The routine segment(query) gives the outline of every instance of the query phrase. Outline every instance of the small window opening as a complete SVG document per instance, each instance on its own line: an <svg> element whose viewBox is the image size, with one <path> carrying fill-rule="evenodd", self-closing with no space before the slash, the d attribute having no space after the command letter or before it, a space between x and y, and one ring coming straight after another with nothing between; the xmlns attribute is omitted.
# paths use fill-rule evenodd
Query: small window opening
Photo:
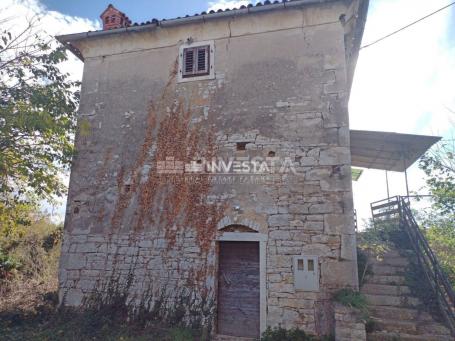
<svg viewBox="0 0 455 341"><path fill-rule="evenodd" d="M126 193L130 192L131 188L131 185L127 184L129 185L125 185L125 191Z"/></svg>
<svg viewBox="0 0 455 341"><path fill-rule="evenodd" d="M299 271L304 271L304 260L302 259L298 259L297 263L297 267Z"/></svg>
<svg viewBox="0 0 455 341"><path fill-rule="evenodd" d="M202 159L199 159L195 162L198 164L202 164Z"/></svg>
<svg viewBox="0 0 455 341"><path fill-rule="evenodd" d="M275 157L276 155L277 154L273 151L269 151L268 156L269 157Z"/></svg>
<svg viewBox="0 0 455 341"><path fill-rule="evenodd" d="M246 149L247 142L237 142L236 147L237 151L245 151Z"/></svg>
<svg viewBox="0 0 455 341"><path fill-rule="evenodd" d="M309 259L308 262L308 271L314 271L314 261L313 259Z"/></svg>
<svg viewBox="0 0 455 341"><path fill-rule="evenodd" d="M75 207L73 211L74 214L79 214L79 209L80 211L79 207Z"/></svg>
<svg viewBox="0 0 455 341"><path fill-rule="evenodd" d="M295 162L297 163L301 163L300 162L302 158L302 156L296 156L295 158Z"/></svg>
<svg viewBox="0 0 455 341"><path fill-rule="evenodd" d="M187 48L183 50L183 64L182 69L183 77L190 77L201 76L210 74L210 48L209 44L204 46L197 47L191 48Z"/></svg>
<svg viewBox="0 0 455 341"><path fill-rule="evenodd" d="M112 16L111 17L111 22L114 23L115 23L116 19L116 16L114 15Z"/></svg>

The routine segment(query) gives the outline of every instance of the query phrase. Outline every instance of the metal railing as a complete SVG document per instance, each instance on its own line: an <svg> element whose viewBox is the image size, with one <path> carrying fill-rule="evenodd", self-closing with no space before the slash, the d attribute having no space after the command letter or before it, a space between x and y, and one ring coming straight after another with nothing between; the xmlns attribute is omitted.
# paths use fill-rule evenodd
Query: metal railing
<svg viewBox="0 0 455 341"><path fill-rule="evenodd" d="M388 224L396 222L398 226L406 232L417 257L417 259L422 268L426 278L433 291L442 315L446 321L453 335L455 336L455 294L448 280L426 238L419 227L411 211L408 197L397 196L372 203L371 206L374 226L386 223Z"/></svg>

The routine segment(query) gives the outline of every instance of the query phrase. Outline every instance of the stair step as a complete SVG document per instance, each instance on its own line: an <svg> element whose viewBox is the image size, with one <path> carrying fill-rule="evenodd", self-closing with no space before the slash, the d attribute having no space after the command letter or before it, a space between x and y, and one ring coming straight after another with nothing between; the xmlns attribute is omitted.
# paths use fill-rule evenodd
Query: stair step
<svg viewBox="0 0 455 341"><path fill-rule="evenodd" d="M371 306L384 306L407 307L416 307L421 305L420 300L414 297L402 296L385 295L369 294L364 294L364 295Z"/></svg>
<svg viewBox="0 0 455 341"><path fill-rule="evenodd" d="M401 334L402 333L409 334L413 335L418 334L418 323L411 321L403 321L391 319L387 319L371 318L374 322L374 326L375 330L379 330L384 331Z"/></svg>
<svg viewBox="0 0 455 341"><path fill-rule="evenodd" d="M385 284L379 284L367 283L362 286L361 291L362 293L367 294L391 295L397 295L395 296L404 295L410 295L411 292L408 286L391 285Z"/></svg>
<svg viewBox="0 0 455 341"><path fill-rule="evenodd" d="M377 259L379 258L370 259L370 264L375 265L386 265L391 266L406 267L409 265L409 261L405 258L401 257L385 257Z"/></svg>
<svg viewBox="0 0 455 341"><path fill-rule="evenodd" d="M433 321L431 315L426 312L417 309L398 307L376 306L372 306L369 308L370 316L385 319L402 320L431 321Z"/></svg>
<svg viewBox="0 0 455 341"><path fill-rule="evenodd" d="M258 339L252 338L240 337L232 336L217 334L214 338L213 340L216 341L254 341Z"/></svg>
<svg viewBox="0 0 455 341"><path fill-rule="evenodd" d="M404 266L394 266L379 264L372 264L372 268L371 268L374 275L401 275L405 273L406 273L406 267Z"/></svg>
<svg viewBox="0 0 455 341"><path fill-rule="evenodd" d="M450 330L441 324L436 322L430 321L425 321L399 320L388 318L384 319L380 318L371 318L375 323L375 329L383 331L399 333L403 333L413 335L429 334L443 336L450 336Z"/></svg>
<svg viewBox="0 0 455 341"><path fill-rule="evenodd" d="M373 275L367 276L365 280L366 283L377 284L398 285L402 285L406 283L406 280L404 276L400 275L379 275L375 274Z"/></svg>
<svg viewBox="0 0 455 341"><path fill-rule="evenodd" d="M418 335L414 335L399 333L401 334L394 333L390 333L382 331L377 331L367 335L367 340L370 341L453 341L453 336L437 335L426 334Z"/></svg>

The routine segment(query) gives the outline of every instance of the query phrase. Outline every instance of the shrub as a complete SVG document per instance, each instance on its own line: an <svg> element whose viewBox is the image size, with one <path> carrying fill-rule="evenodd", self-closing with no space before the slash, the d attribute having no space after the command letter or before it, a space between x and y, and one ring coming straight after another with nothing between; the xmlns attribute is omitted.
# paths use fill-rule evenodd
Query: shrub
<svg viewBox="0 0 455 341"><path fill-rule="evenodd" d="M366 297L361 293L350 288L345 288L340 290L335 293L333 299L337 302L345 306L356 309L360 312L361 318L366 322L368 322L370 318L369 319L368 303Z"/></svg>
<svg viewBox="0 0 455 341"><path fill-rule="evenodd" d="M195 338L192 331L187 329L181 328L172 328L169 333L169 336L170 340L175 341L191 341L195 340Z"/></svg>
<svg viewBox="0 0 455 341"><path fill-rule="evenodd" d="M342 305L361 310L367 308L367 301L364 295L357 291L355 291L349 288L345 288L336 292L334 296L334 300L342 304Z"/></svg>
<svg viewBox="0 0 455 341"><path fill-rule="evenodd" d="M306 334L302 329L295 328L288 330L281 327L277 327L273 328L268 327L266 331L262 334L261 341L314 341L319 340L313 336Z"/></svg>
<svg viewBox="0 0 455 341"><path fill-rule="evenodd" d="M10 255L6 253L0 248L0 280L8 279L12 278L15 271L20 268L20 263L16 260Z"/></svg>

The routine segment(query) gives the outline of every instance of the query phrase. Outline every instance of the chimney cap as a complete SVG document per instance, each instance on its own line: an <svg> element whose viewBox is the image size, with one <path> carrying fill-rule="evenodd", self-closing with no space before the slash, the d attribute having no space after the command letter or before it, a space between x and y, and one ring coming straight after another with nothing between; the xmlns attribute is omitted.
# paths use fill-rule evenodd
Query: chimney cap
<svg viewBox="0 0 455 341"><path fill-rule="evenodd" d="M100 17L102 21L103 25L103 30L107 30L119 28L123 27L127 27L131 25L131 21L124 13L120 11L111 4L109 4L105 10L101 13ZM115 16L119 19L114 18L113 20L111 16Z"/></svg>
<svg viewBox="0 0 455 341"><path fill-rule="evenodd" d="M105 13L109 10L114 10L119 13L122 14L124 14L112 5L114 4L109 4L105 10L100 14L100 17L103 17Z"/></svg>

